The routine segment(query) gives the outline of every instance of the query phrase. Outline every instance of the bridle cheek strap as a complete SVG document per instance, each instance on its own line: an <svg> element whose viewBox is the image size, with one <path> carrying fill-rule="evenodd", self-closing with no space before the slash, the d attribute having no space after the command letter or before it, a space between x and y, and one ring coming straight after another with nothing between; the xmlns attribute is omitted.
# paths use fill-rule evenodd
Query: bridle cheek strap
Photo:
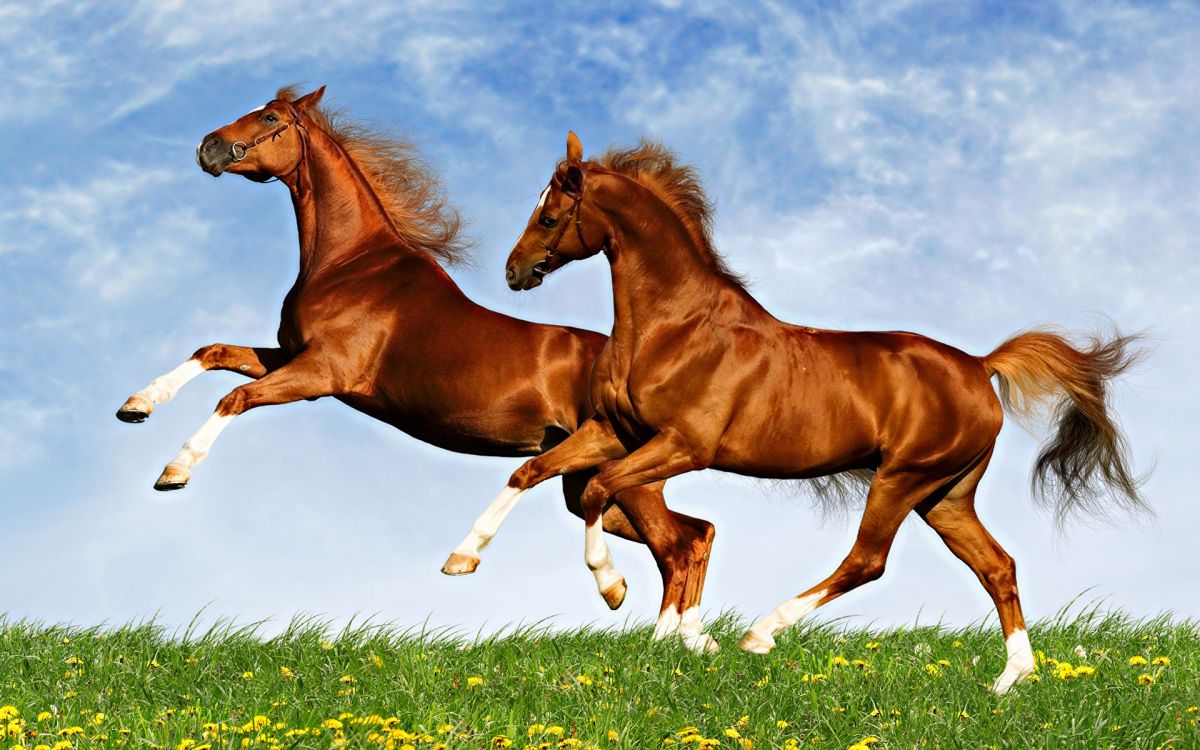
<svg viewBox="0 0 1200 750"><path fill-rule="evenodd" d="M550 186L556 188L565 195L572 200L572 207L568 211L566 217L574 226L578 240L581 246L588 255L593 254L584 238L582 227L582 215L581 206L583 198L583 186L576 191L567 188L557 171L550 180ZM550 263L553 259L561 242L567 231L567 226L563 225L552 244L546 247L545 262Z"/></svg>
<svg viewBox="0 0 1200 750"><path fill-rule="evenodd" d="M238 141L230 145L230 156L234 162L239 162L245 159L249 151L267 141L273 141L294 125L300 134L301 150L301 155L295 166L283 176L289 176L296 171L304 160L306 155L307 145L306 140L302 134L305 129L300 120L298 110L289 102L284 102L288 107L293 119L282 124L273 130L255 139L249 143Z"/></svg>

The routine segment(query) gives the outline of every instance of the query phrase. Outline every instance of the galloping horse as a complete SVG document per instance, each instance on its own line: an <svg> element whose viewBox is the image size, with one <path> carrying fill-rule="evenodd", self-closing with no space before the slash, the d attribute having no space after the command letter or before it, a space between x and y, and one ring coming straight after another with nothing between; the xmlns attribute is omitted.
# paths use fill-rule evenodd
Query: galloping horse
<svg viewBox="0 0 1200 750"><path fill-rule="evenodd" d="M255 379L222 397L212 417L186 442L155 483L156 490L184 488L195 465L207 456L216 437L236 416L257 407L330 396L429 443L457 452L498 456L534 456L568 436L591 414L587 379L606 338L600 334L562 326L532 324L491 311L469 300L436 260L454 261L464 253L457 215L447 207L435 182L404 143L333 119L318 107L325 87L300 97L283 88L271 102L202 138L195 154L200 168L216 177L227 171L260 182L276 177L291 193L299 230L300 274L284 300L276 348L262 348L215 344L198 349L187 361L129 398L116 414L124 422L141 422L192 378L207 370L227 370ZM714 532L710 523L666 509L660 482L621 493L604 517L604 528L630 540L647 541L664 577L663 607L689 608L698 604ZM448 574L468 574L479 564L478 553L496 531L484 518L467 544L442 570ZM581 515L580 496L591 472L564 475L563 488L568 508ZM626 594L623 586L604 591L606 602L615 609Z"/></svg>
<svg viewBox="0 0 1200 750"><path fill-rule="evenodd" d="M584 163L579 140L570 133L566 155L507 261L507 281L513 289L530 289L567 263L603 252L610 262L615 313L614 331L597 361L591 382L595 414L567 439L514 473L499 501L510 510L516 497L550 476L602 466L584 491L585 559L602 585L617 578L598 522L609 496L706 467L758 477L807 479L847 472L870 483L861 525L851 551L833 574L755 622L739 643L746 652L767 653L775 646L775 635L821 605L882 575L892 540L905 517L914 510L976 574L996 605L1006 641L1007 665L991 687L1000 694L1032 671L1034 663L1018 597L1014 562L982 525L974 509L976 487L988 464L1002 421L1002 404L1031 417L1050 407L1058 429L1037 460L1034 484L1057 495L1060 518L1072 509L1097 510L1106 494L1129 510L1144 507L1127 465L1127 444L1104 403L1107 381L1127 368L1136 354L1122 335L1078 349L1060 334L1045 330L1020 333L981 358L919 335L900 332L841 332L789 325L771 316L730 272L710 242L710 208L695 173L660 146L647 143ZM990 383L998 378L1000 399Z"/></svg>

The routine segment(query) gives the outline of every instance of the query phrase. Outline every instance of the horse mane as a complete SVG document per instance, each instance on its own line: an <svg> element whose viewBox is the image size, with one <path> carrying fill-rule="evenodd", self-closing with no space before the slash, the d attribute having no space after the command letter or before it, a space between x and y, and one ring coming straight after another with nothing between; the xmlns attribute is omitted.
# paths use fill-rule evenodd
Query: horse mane
<svg viewBox="0 0 1200 750"><path fill-rule="evenodd" d="M714 246L711 233L713 205L706 194L701 180L694 166L679 163L674 153L660 143L643 138L633 147L614 146L589 161L593 165L629 177L650 190L675 212L685 226L694 243L716 274L744 290L747 281L728 266L724 258Z"/></svg>
<svg viewBox="0 0 1200 750"><path fill-rule="evenodd" d="M468 259L469 242L463 236L461 215L447 200L440 183L411 144L393 135L349 120L341 112L318 107L308 111L309 116L348 154L368 181L402 240L414 249L449 264L463 263ZM300 97L297 88L289 86L279 89L275 98L291 102Z"/></svg>

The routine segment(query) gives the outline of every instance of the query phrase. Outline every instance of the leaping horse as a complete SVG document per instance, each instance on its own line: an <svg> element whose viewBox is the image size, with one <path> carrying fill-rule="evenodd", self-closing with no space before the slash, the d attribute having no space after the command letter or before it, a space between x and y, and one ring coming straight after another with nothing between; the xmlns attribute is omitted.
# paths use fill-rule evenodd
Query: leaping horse
<svg viewBox="0 0 1200 750"><path fill-rule="evenodd" d="M284 88L275 99L202 138L195 153L199 166L210 175L237 174L260 183L276 178L290 190L299 231L300 271L282 306L277 347L248 347L216 343L199 349L182 364L130 397L116 414L124 422L141 422L202 371L227 370L254 379L222 397L213 414L167 465L154 485L159 491L183 488L220 433L239 415L253 408L329 396L431 444L462 453L497 456L533 456L564 439L591 414L588 383L592 367L606 340L601 334L564 326L534 324L494 312L469 300L437 261L454 262L465 253L456 213L443 201L439 187L406 143L333 118L319 107L325 87L303 96ZM668 510L662 498L662 482L621 492L604 515L603 528L624 538L647 543L664 577L663 608L697 612L714 532L711 523ZM495 533L500 514L481 518L442 571L454 575L475 572L481 550ZM567 507L581 515L580 497L592 470L565 473L563 487ZM610 580L602 594L611 608L619 606L627 591L623 580ZM712 647L709 638L697 629L681 633L693 648Z"/></svg>
<svg viewBox="0 0 1200 750"><path fill-rule="evenodd" d="M1052 415L1055 431L1037 459L1033 483L1054 498L1059 518L1074 510L1097 511L1108 501L1131 511L1146 507L1128 467L1128 447L1104 400L1107 384L1135 360L1135 337L1095 338L1082 348L1050 329L1021 332L982 358L912 332L837 332L793 325L777 320L754 299L712 246L709 205L697 175L663 147L648 142L583 162L581 143L571 132L566 155L507 261L507 281L514 290L531 289L563 265L603 252L610 264L615 314L613 330L596 363L591 391L596 413L566 440L516 470L498 501L505 513L515 504L513 499L549 477L601 467L582 493L586 562L601 583L617 579L599 523L608 497L709 467L756 477L798 479L834 476L869 480L863 517L851 552L832 574L755 622L739 643L746 652L767 653L777 644L774 636L818 607L881 575L894 537L903 520L914 511L939 534L951 551L973 570L995 603L1006 642L1007 662L991 689L1000 694L1031 673L1035 665L1019 601L1014 561L985 529L975 512L976 488L988 465L1006 408L1020 416Z"/></svg>

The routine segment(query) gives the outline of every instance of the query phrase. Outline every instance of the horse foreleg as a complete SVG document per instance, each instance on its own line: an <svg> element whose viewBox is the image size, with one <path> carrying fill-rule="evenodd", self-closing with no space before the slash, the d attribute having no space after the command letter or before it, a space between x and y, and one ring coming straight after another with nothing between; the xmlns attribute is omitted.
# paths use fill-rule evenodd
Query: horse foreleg
<svg viewBox="0 0 1200 750"><path fill-rule="evenodd" d="M157 490L171 490L183 488L190 479L191 469L206 458L216 438L235 417L251 409L261 406L289 403L343 392L343 385L334 373L338 369L329 366L319 355L309 349L285 365L266 374L254 382L236 388L222 398L213 414L183 446L174 459L168 463L154 486Z"/></svg>
<svg viewBox="0 0 1200 750"><path fill-rule="evenodd" d="M525 462L512 476L502 492L474 522L469 533L450 555L441 570L448 575L462 575L473 573L479 565L481 550L494 538L504 520L528 490L549 478L592 468L607 460L624 455L626 451L606 421L592 418L584 422L580 429L546 452Z"/></svg>
<svg viewBox="0 0 1200 750"><path fill-rule="evenodd" d="M603 510L609 499L619 493L647 484L655 483L697 468L703 465L674 431L663 431L624 458L606 463L588 485L582 498L585 527L585 562L593 573L599 590L610 607L614 609L622 602L627 589L624 577L614 568L600 521Z"/></svg>
<svg viewBox="0 0 1200 750"><path fill-rule="evenodd" d="M146 387L129 397L117 412L116 417L124 422L139 423L147 419L155 407L171 400L182 386L198 375L208 370L228 370L258 379L287 362L286 355L279 348L256 348L236 346L219 343L200 348L186 361L169 372L152 380Z"/></svg>

